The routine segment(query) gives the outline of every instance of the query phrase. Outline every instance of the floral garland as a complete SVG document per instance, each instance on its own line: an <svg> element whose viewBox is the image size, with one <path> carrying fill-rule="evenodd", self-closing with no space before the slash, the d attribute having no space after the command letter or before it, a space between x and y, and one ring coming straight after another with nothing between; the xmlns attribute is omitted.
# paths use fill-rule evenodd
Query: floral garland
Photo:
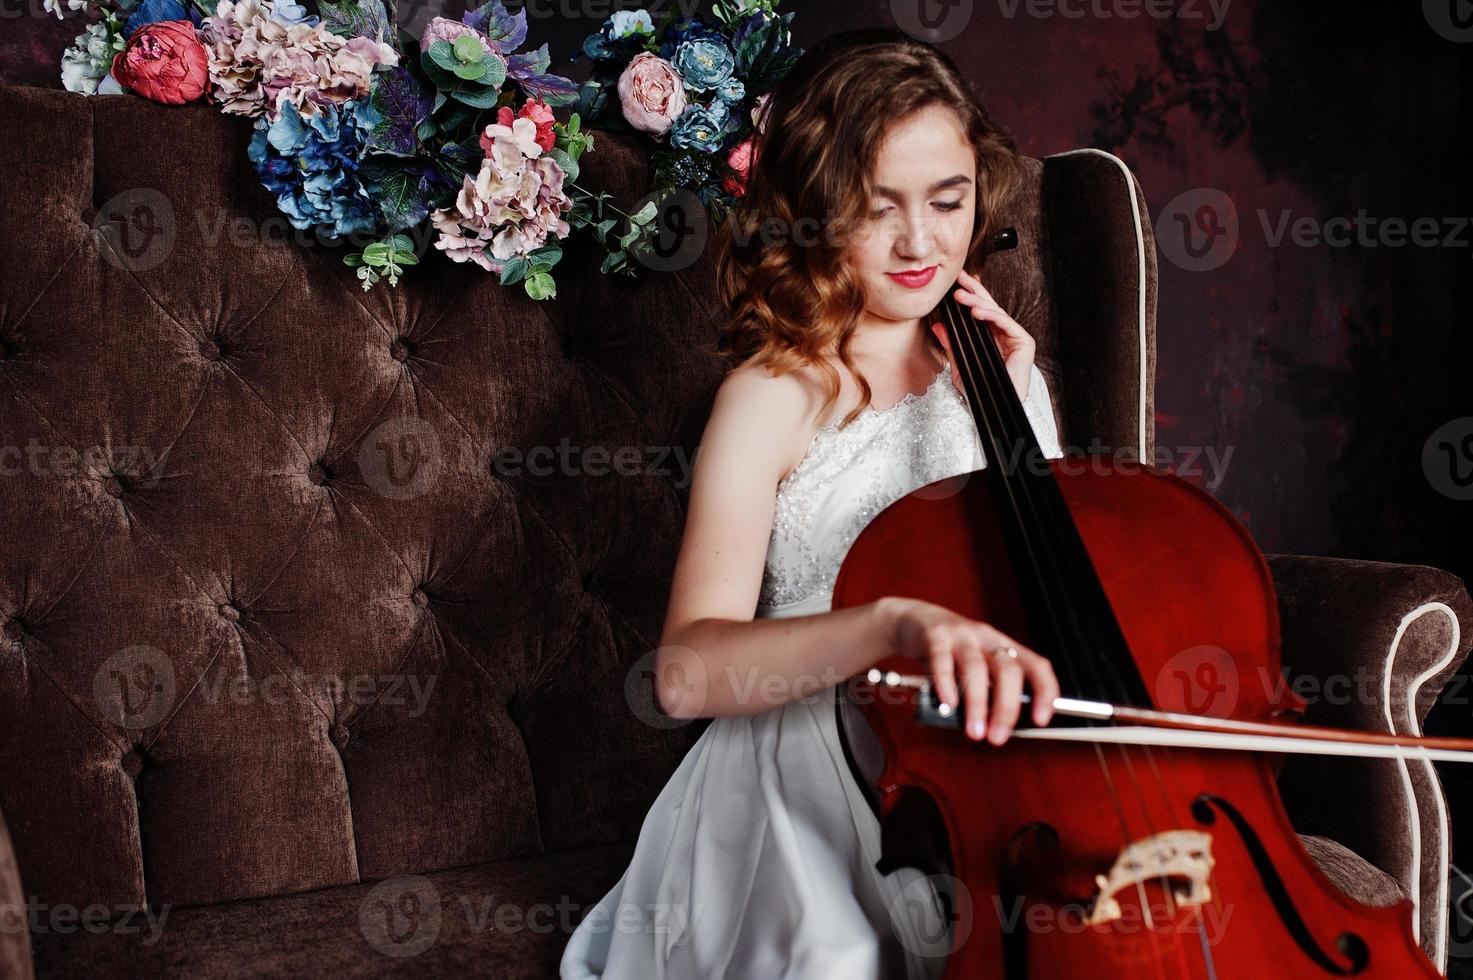
<svg viewBox="0 0 1473 980"><path fill-rule="evenodd" d="M794 13L777 15L778 0L714 0L711 13L714 23L694 17L668 21L661 28L646 9L616 12L584 42L582 53L593 62L592 76L580 89L576 111L593 125L613 131L636 131L651 139L656 189L684 188L696 194L715 222L722 222L737 198L744 196L768 95L803 53L792 42L790 26Z"/></svg>
<svg viewBox="0 0 1473 980"><path fill-rule="evenodd" d="M549 73L546 45L520 53L527 34L525 11L513 15L494 0L454 21L435 17L417 40L395 29L381 0L321 0L321 17L285 0L161 0L65 0L71 9L100 13L62 58L64 87L86 94L128 92L163 103L182 104L204 99L227 113L255 118L254 132L247 151L263 183L293 227L326 242L369 240L367 246L344 257L368 289L385 277L392 286L419 258L415 237L434 235L434 245L456 262L473 262L540 300L557 295L552 270L571 229L607 220L608 198L577 189L578 158L594 144L575 114L565 124L554 121L552 107L573 102L577 90L570 80ZM61 0L45 0L48 8L61 16Z"/></svg>
<svg viewBox="0 0 1473 980"><path fill-rule="evenodd" d="M128 92L169 105L205 100L224 112L256 120L247 153L263 184L293 227L325 242L369 243L344 257L367 289L386 278L391 286L420 259L415 238L427 235L452 261L474 263L539 301L557 295L552 271L563 255L560 243L575 229L587 229L608 253L600 271L635 275L631 256L646 248L657 208L653 201L631 215L577 184L580 157L595 145L581 120L669 139L669 149L656 151L656 189L690 188L719 221L744 186L762 101L799 53L789 45L788 15L774 16L775 0L715 0L720 28L688 18L657 32L647 11L615 13L583 47L595 62L594 77L579 90L571 80L549 73L546 45L518 52L528 38L525 10L512 14L497 0L466 12L459 21L436 16L417 39L396 28L382 0L319 0L320 16L288 0L64 0L69 9L97 15L62 57L62 84L85 95ZM576 102L579 108L560 123L551 109ZM44 0L45 8L63 17L62 0ZM614 115L608 89L616 92L621 111Z"/></svg>

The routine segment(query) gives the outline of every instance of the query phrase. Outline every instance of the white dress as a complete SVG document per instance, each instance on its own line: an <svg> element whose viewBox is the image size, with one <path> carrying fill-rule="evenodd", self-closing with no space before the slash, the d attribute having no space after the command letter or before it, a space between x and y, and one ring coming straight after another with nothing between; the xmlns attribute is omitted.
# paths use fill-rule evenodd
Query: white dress
<svg viewBox="0 0 1473 980"><path fill-rule="evenodd" d="M651 806L626 872L572 933L559 965L561 980L930 980L940 974L951 941L937 907L936 883L913 867L882 876L874 867L880 856L880 825L845 762L831 685L821 694L786 703L759 714L715 718L691 748ZM923 394L910 393L888 409L867 408L844 430L833 424L818 429L805 456L777 487L774 522L755 619L826 613L839 566L858 533L889 503L930 482L986 465L966 402L944 367ZM1035 364L1024 408L1046 457L1062 456L1046 382Z"/></svg>

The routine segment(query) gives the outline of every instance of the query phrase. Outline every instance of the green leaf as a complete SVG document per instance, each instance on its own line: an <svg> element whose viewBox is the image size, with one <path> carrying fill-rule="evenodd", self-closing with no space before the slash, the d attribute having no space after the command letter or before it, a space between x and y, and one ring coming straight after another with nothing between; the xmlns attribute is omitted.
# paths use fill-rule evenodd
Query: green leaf
<svg viewBox="0 0 1473 980"><path fill-rule="evenodd" d="M639 225L646 224L654 218L658 211L658 207L655 201L648 201L646 205L633 215L631 217L631 223Z"/></svg>
<svg viewBox="0 0 1473 980"><path fill-rule="evenodd" d="M431 63L438 66L448 72L453 72L460 63L460 59L455 57L454 50L450 42L442 39L433 42L424 53Z"/></svg>
<svg viewBox="0 0 1473 980"><path fill-rule="evenodd" d="M396 260L399 265L410 266L419 264L419 257L412 251L402 252L396 254Z"/></svg>
<svg viewBox="0 0 1473 980"><path fill-rule="evenodd" d="M457 59L462 62L473 63L478 62L486 53L478 38L470 34L462 34L453 41L452 48L453 52Z"/></svg>
<svg viewBox="0 0 1473 980"><path fill-rule="evenodd" d="M414 246L413 240L408 236L401 234L395 234L390 238L389 242L397 251L404 252L404 251L413 252Z"/></svg>
<svg viewBox="0 0 1473 980"><path fill-rule="evenodd" d="M459 64L454 70L457 77L472 81L479 80L487 73L485 63L481 61ZM465 39L464 34L461 39Z"/></svg>
<svg viewBox="0 0 1473 980"><path fill-rule="evenodd" d="M345 264L351 267L358 267L364 264L361 254L356 253L352 253L345 256L343 260Z"/></svg>
<svg viewBox="0 0 1473 980"><path fill-rule="evenodd" d="M569 182L577 181L580 172L580 168L576 161L565 151L554 147L548 154L565 173L565 180Z"/></svg>
<svg viewBox="0 0 1473 980"><path fill-rule="evenodd" d="M543 269L549 269L557 264L563 258L563 250L558 244L549 244L538 248L529 253L529 259L538 261Z"/></svg>
<svg viewBox="0 0 1473 980"><path fill-rule="evenodd" d="M452 98L471 106L479 108L488 108L495 105L499 94L495 88L482 88L478 86L470 89L456 90L451 93Z"/></svg>
<svg viewBox="0 0 1473 980"><path fill-rule="evenodd" d="M363 256L366 263L372 265L381 265L387 260L389 253L389 247L387 243L381 242L376 242L366 247L363 252Z"/></svg>
<svg viewBox="0 0 1473 980"><path fill-rule="evenodd" d="M528 277L524 287L528 296L535 300L540 301L556 296L555 280L547 271L539 271Z"/></svg>
<svg viewBox="0 0 1473 980"><path fill-rule="evenodd" d="M501 273L500 282L504 285L510 285L520 281L527 270L528 263L525 258L518 257L509 260L503 264Z"/></svg>

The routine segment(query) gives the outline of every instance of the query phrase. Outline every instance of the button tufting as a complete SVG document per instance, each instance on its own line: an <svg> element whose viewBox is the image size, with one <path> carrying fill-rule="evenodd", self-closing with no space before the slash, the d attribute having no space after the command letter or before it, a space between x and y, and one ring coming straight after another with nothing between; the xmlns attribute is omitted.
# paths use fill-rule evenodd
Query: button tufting
<svg viewBox="0 0 1473 980"><path fill-rule="evenodd" d="M427 592L421 587L417 587L413 590L411 598L414 604L422 608L428 607L430 603L430 598Z"/></svg>
<svg viewBox="0 0 1473 980"><path fill-rule="evenodd" d="M141 754L134 750L130 750L121 757L120 763L123 770L130 778L137 779L144 766L144 760Z"/></svg>
<svg viewBox="0 0 1473 980"><path fill-rule="evenodd" d="M121 498L127 489L123 479L115 475L106 478L103 483L104 490L110 496L114 498Z"/></svg>
<svg viewBox="0 0 1473 980"><path fill-rule="evenodd" d="M232 602L223 602L218 607L218 613L224 619L232 622L240 620L240 610Z"/></svg>
<svg viewBox="0 0 1473 980"><path fill-rule="evenodd" d="M14 355L14 350L9 341L0 338L0 361L11 359Z"/></svg>
<svg viewBox="0 0 1473 980"><path fill-rule="evenodd" d="M335 723L331 726L330 733L330 737L333 743L340 751L345 748L350 740L350 733L348 727L341 723Z"/></svg>
<svg viewBox="0 0 1473 980"><path fill-rule="evenodd" d="M208 361L218 361L222 356L222 349L216 341L210 338L207 338L200 341L198 347L199 353L202 358Z"/></svg>
<svg viewBox="0 0 1473 980"><path fill-rule="evenodd" d="M324 485L330 480L332 475L330 469L326 464L319 461L311 464L308 471L308 478L311 483L318 486Z"/></svg>
<svg viewBox="0 0 1473 980"><path fill-rule="evenodd" d="M16 618L5 620L3 627L3 636L13 644L22 644L27 634L27 627L23 620Z"/></svg>
<svg viewBox="0 0 1473 980"><path fill-rule="evenodd" d="M403 338L397 338L390 344L390 354L393 359L400 362L405 362L413 355L413 347L411 342Z"/></svg>

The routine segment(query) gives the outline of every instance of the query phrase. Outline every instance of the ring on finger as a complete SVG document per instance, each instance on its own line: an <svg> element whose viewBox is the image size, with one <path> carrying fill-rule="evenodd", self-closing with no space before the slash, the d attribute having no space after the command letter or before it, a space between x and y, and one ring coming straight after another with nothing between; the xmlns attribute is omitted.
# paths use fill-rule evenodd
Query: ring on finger
<svg viewBox="0 0 1473 980"><path fill-rule="evenodd" d="M1015 660L1019 657L1019 651L1014 645L1003 645L994 648L989 652L993 655L1002 654L1010 659Z"/></svg>

